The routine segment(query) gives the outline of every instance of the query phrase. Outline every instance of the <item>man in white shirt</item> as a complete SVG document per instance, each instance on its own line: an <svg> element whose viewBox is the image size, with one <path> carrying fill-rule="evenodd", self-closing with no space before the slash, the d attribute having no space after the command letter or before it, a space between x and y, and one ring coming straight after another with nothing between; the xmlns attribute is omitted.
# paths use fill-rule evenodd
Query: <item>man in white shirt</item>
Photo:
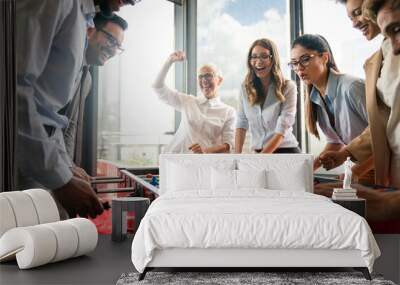
<svg viewBox="0 0 400 285"><path fill-rule="evenodd" d="M196 97L173 90L169 89L164 83L168 70L174 62L184 61L185 57L184 52L178 51L171 54L161 70L153 86L160 99L167 104L182 112L182 120L178 129L174 137L169 145L165 147L164 152L171 153L219 153L228 152L232 149L234 138L234 130L236 115L235 109L223 103L218 96L217 90L223 79L214 65L205 65L200 68L198 76L198 80L202 95Z"/></svg>

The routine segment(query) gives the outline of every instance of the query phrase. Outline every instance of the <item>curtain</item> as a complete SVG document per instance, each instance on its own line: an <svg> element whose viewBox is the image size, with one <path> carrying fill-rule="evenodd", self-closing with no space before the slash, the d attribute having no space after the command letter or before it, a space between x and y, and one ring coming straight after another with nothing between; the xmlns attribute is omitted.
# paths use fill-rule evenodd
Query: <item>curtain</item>
<svg viewBox="0 0 400 285"><path fill-rule="evenodd" d="M4 0L0 2L0 146L1 150L0 161L0 192L7 191L11 191L15 189L15 151L16 129L16 74L15 51L15 21L16 17L15 0Z"/></svg>

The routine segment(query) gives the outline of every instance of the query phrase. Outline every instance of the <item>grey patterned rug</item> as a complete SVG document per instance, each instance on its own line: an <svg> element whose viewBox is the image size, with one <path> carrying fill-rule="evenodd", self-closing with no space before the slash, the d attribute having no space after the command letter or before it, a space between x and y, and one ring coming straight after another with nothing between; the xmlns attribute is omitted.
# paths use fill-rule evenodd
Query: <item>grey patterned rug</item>
<svg viewBox="0 0 400 285"><path fill-rule="evenodd" d="M366 280L361 273L357 272L148 272L144 280L138 281L139 273L134 273L122 274L116 285L132 285L137 284L142 285L151 284L164 285L162 284L175 285L199 284L228 285L264 284L283 285L312 284L337 285L359 285L357 284L396 285L391 281L384 280L381 276L372 275L373 281Z"/></svg>

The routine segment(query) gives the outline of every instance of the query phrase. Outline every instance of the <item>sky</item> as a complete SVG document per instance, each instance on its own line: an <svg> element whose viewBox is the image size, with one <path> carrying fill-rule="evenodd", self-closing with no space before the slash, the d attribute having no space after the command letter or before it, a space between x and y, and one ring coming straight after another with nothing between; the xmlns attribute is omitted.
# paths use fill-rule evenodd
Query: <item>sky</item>
<svg viewBox="0 0 400 285"><path fill-rule="evenodd" d="M238 20L242 25L251 25L257 23L263 16L266 10L270 9L274 9L280 14L286 13L286 0L272 0L268 1L252 0L237 0L235 1L229 1L224 9L226 13L230 15L234 18Z"/></svg>

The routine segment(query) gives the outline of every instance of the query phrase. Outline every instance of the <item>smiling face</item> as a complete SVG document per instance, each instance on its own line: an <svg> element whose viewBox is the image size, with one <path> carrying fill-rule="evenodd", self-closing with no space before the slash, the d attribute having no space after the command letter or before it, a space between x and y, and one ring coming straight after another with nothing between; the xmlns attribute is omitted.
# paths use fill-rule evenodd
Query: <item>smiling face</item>
<svg viewBox="0 0 400 285"><path fill-rule="evenodd" d="M347 14L351 21L352 21L353 27L361 31L366 38L367 40L371 40L377 36L380 32L379 27L373 22L364 17L362 13L362 8L363 0L348 0L345 5L346 7Z"/></svg>
<svg viewBox="0 0 400 285"><path fill-rule="evenodd" d="M400 55L400 8L393 8L391 4L392 3L388 3L382 7L379 11L377 15L377 22L382 31L385 36L391 40L394 55Z"/></svg>
<svg viewBox="0 0 400 285"><path fill-rule="evenodd" d="M102 29L98 30L94 28L88 28L88 45L86 53L86 57L88 64L95 65L104 65L105 62L117 53L118 49L122 43L124 38L124 32L122 28L118 25L112 22L108 22Z"/></svg>
<svg viewBox="0 0 400 285"><path fill-rule="evenodd" d="M270 50L259 45L257 45L252 48L248 61L249 59L249 64L256 75L260 79L269 77L270 76L273 63L272 62L272 55Z"/></svg>
<svg viewBox="0 0 400 285"><path fill-rule="evenodd" d="M327 63L330 56L326 52L321 54L313 50L304 48L300 45L295 45L291 51L291 62L295 67L294 71L306 85L315 84L324 74L327 68Z"/></svg>
<svg viewBox="0 0 400 285"><path fill-rule="evenodd" d="M212 66L206 65L202 67L201 67L198 74L198 82L202 93L207 99L211 99L217 96L217 90L219 85L221 84L222 80L221 76L218 75L216 70Z"/></svg>

